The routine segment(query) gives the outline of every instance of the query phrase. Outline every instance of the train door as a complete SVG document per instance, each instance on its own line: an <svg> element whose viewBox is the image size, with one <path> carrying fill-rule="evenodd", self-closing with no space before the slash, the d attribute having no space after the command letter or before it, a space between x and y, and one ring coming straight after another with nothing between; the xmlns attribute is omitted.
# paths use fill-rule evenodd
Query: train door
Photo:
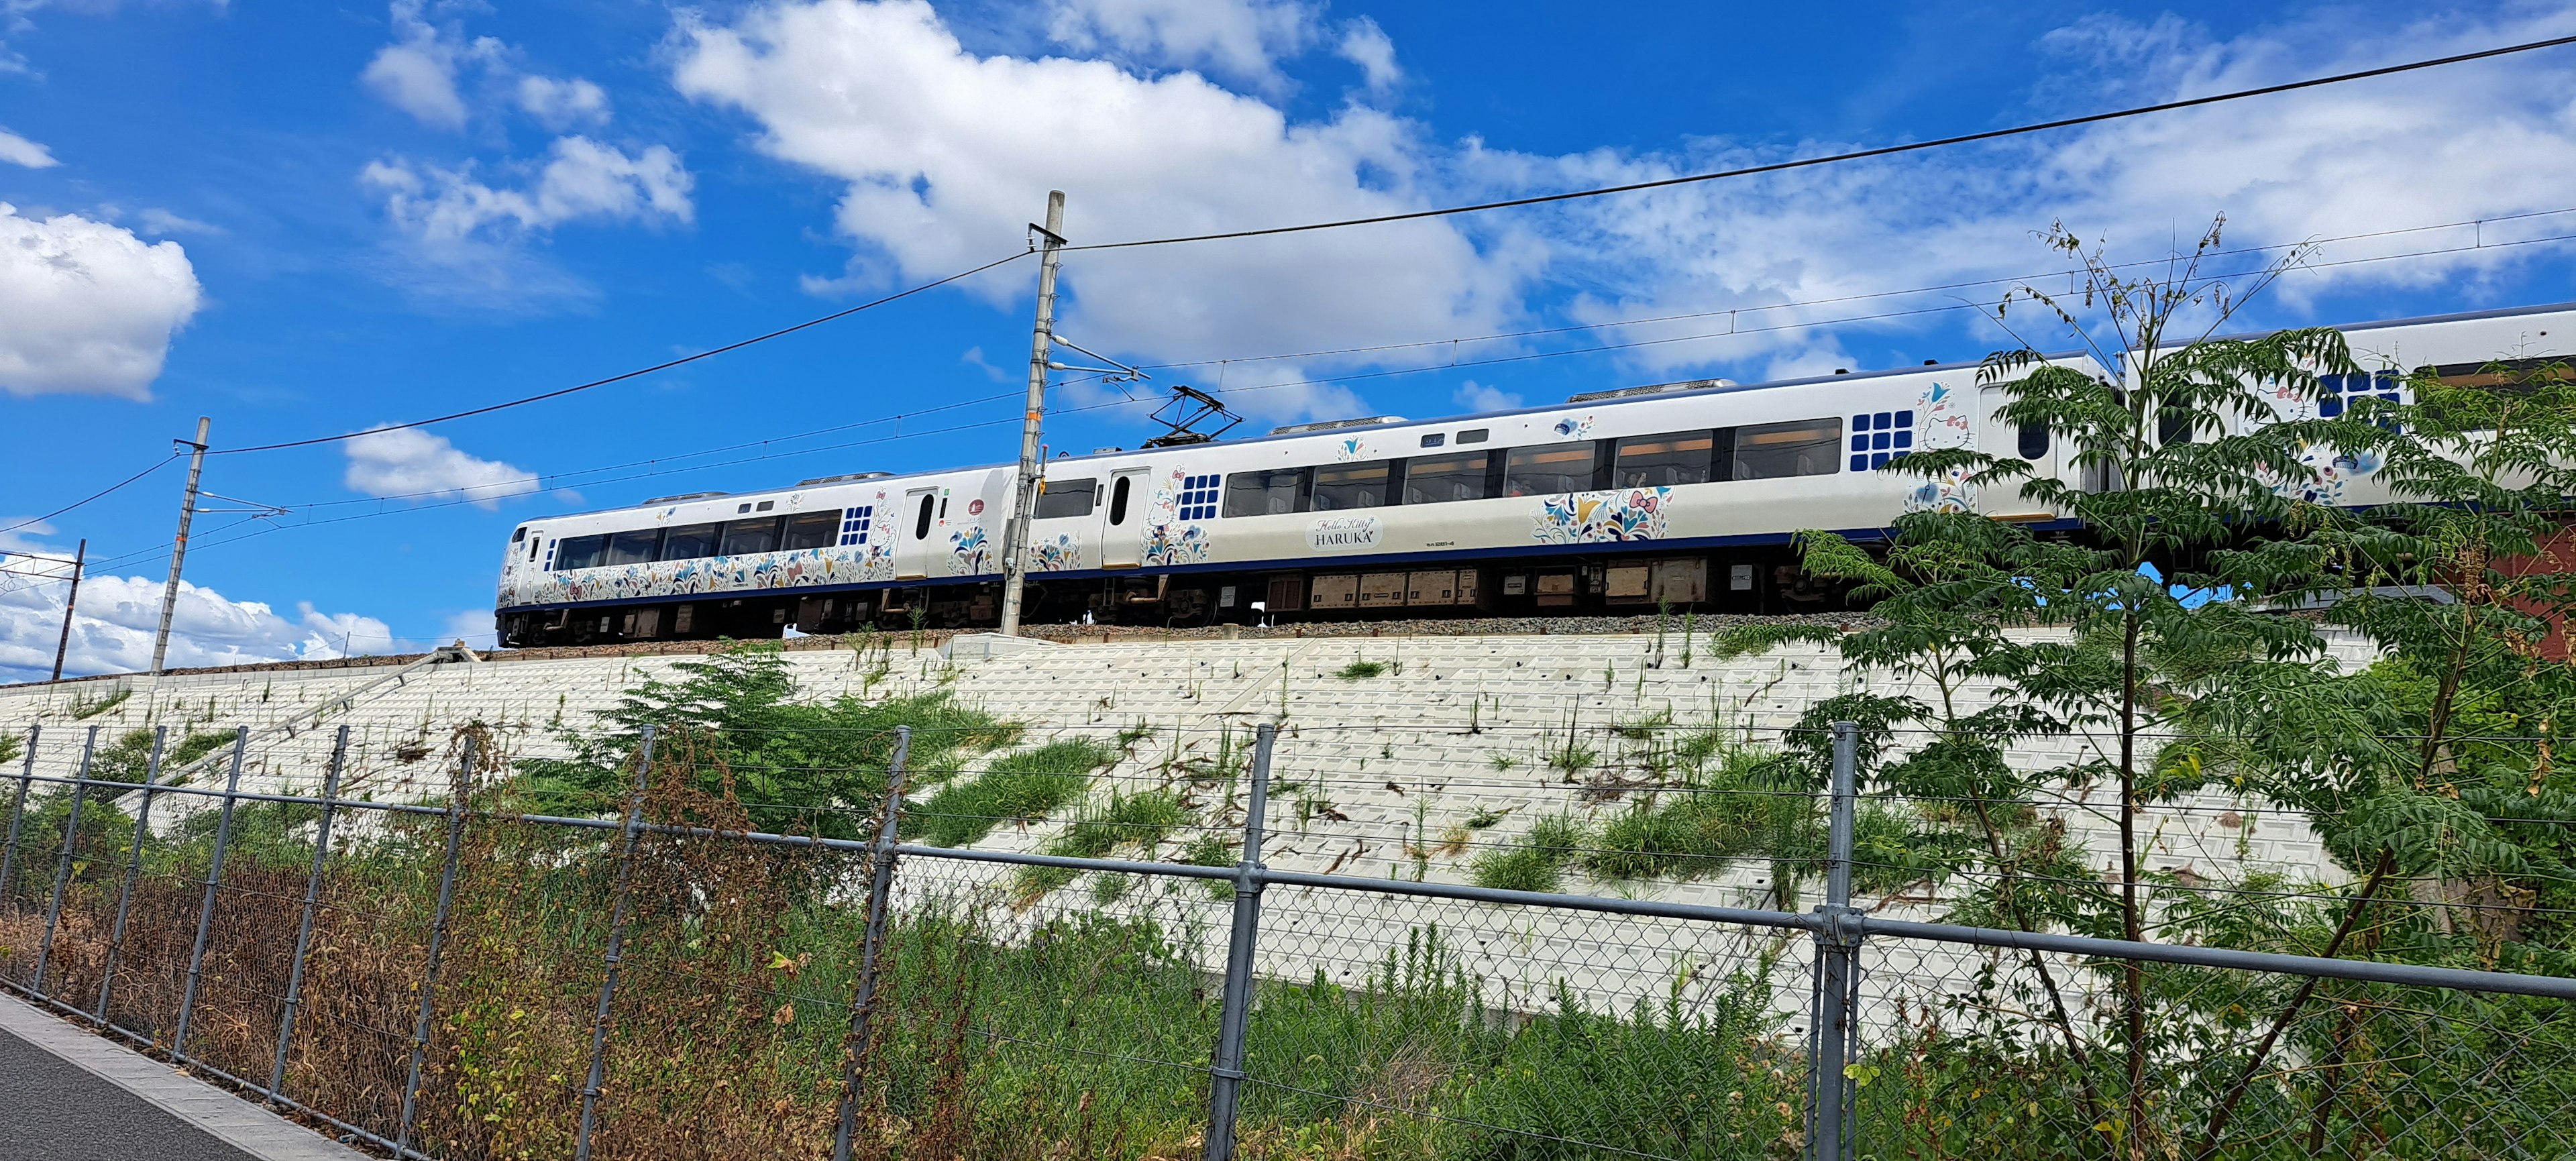
<svg viewBox="0 0 2576 1161"><path fill-rule="evenodd" d="M938 532L937 509L940 490L936 488L916 488L908 491L900 512L895 564L896 578L900 580L917 580L927 578L933 555L932 539Z"/></svg>
<svg viewBox="0 0 2576 1161"><path fill-rule="evenodd" d="M2003 459L2018 458L2030 463L2033 478L2055 477L2061 451L2053 434L2044 425L2019 426L1995 415L2009 402L2007 393L2001 386L1987 386L1980 390L1977 408L1977 450ZM1979 506L1991 514L2039 514L2035 503L2021 497L2018 482L1990 489Z"/></svg>
<svg viewBox="0 0 2576 1161"><path fill-rule="evenodd" d="M1148 468L1114 470L1110 478L1107 501L1103 506L1103 530L1100 538L1104 568L1136 568L1142 563L1142 532L1145 521L1144 509L1148 501Z"/></svg>

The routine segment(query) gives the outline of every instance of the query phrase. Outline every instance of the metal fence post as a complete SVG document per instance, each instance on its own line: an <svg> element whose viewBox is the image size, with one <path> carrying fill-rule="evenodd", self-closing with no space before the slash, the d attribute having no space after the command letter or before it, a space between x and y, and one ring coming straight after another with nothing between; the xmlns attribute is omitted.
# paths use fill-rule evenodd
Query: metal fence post
<svg viewBox="0 0 2576 1161"><path fill-rule="evenodd" d="M141 852L148 835L150 809L156 794L167 737L167 725L156 727L141 799L135 813L135 823L129 848L129 861L120 888L117 909L105 958L101 984L95 1015L100 1029L109 1027L108 1007L130 913L131 896L139 878Z"/></svg>
<svg viewBox="0 0 2576 1161"><path fill-rule="evenodd" d="M32 785L34 760L41 733L41 725L31 725L28 730L21 775L14 792L5 847L0 847L0 905L14 909L15 858L19 848L24 807Z"/></svg>
<svg viewBox="0 0 2576 1161"><path fill-rule="evenodd" d="M461 757L461 774L452 791L439 888L425 961L420 1003L407 1070L395 1140L395 1153L400 1157L408 1149L427 1049L432 1032L438 974L449 926L466 816L466 803L478 752L478 738L470 735L464 739Z"/></svg>
<svg viewBox="0 0 2576 1161"><path fill-rule="evenodd" d="M349 726L339 727L326 774L322 810L317 827L314 856L310 869L273 1061L268 1090L270 1096L283 1097L285 1076L292 1035L301 1000L301 992L311 937L319 905L319 892L330 848L330 835L349 734Z"/></svg>
<svg viewBox="0 0 2576 1161"><path fill-rule="evenodd" d="M52 887L32 983L32 991L39 996L45 995L45 977L50 961L50 953L64 897L67 893L73 865L79 822L84 809L87 780L99 726L91 726L87 731L66 818L64 840L59 853L57 871Z"/></svg>
<svg viewBox="0 0 2576 1161"><path fill-rule="evenodd" d="M1233 917L1222 997L1218 1038L1210 1067L1211 1085L1205 1161L1231 1161L1235 1147L1235 1134L1241 1086L1247 1075L1241 1070L1253 985L1253 971L1264 869L1260 861L1270 768L1277 724L1264 722L1257 729L1243 834L1243 849L1236 869Z"/></svg>
<svg viewBox="0 0 2576 1161"><path fill-rule="evenodd" d="M202 894L200 910L179 1011L171 1044L172 1056L183 1061L189 1059L186 1046L202 975L203 963L231 832L248 732L246 727L237 727L235 744L222 802L208 871Z"/></svg>
<svg viewBox="0 0 2576 1161"><path fill-rule="evenodd" d="M845 1051L844 1085L834 1146L834 1161L849 1161L855 1135L861 1063L871 1047L878 967L888 924L891 884L896 868L899 817L911 729L899 726L890 760L885 797L871 855L871 870L860 968L851 1007L851 1026Z"/></svg>
<svg viewBox="0 0 2576 1161"><path fill-rule="evenodd" d="M589 1161L599 1099L605 1079L605 1049L610 1027L611 1005L621 963L623 939L628 915L634 861L655 742L655 727L648 724L642 730L637 775L623 826L623 846L615 888L612 920L604 960L604 976L594 1020L592 1051L582 1099L574 1153L575 1161Z"/></svg>
<svg viewBox="0 0 2576 1161"><path fill-rule="evenodd" d="M1858 985L1859 912L1850 905L1856 782L1857 724L1849 721L1833 722L1832 780L1826 902L1816 910L1822 921L1815 934L1816 957L1811 1025L1807 1156L1815 1161L1843 1161L1852 1155L1855 1088L1845 1071L1857 1048L1857 1028L1853 1018Z"/></svg>

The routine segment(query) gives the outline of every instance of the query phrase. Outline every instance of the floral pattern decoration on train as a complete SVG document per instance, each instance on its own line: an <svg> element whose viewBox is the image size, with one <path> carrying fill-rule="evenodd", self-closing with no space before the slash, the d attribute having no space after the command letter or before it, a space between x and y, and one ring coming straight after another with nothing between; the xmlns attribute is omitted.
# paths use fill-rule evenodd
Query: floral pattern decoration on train
<svg viewBox="0 0 2576 1161"><path fill-rule="evenodd" d="M1079 541L1069 534L1059 534L1051 540L1037 540L1030 546L1029 570L1033 572L1070 571L1082 568L1082 549Z"/></svg>
<svg viewBox="0 0 2576 1161"><path fill-rule="evenodd" d="M950 575L963 576L978 575L992 570L994 556L991 545L980 522L950 533Z"/></svg>
<svg viewBox="0 0 2576 1161"><path fill-rule="evenodd" d="M1147 566L1165 566L1206 562L1212 549L1204 520L1214 518L1220 477L1212 474L1194 475L1176 468L1158 484L1147 510L1140 548L1142 561Z"/></svg>
<svg viewBox="0 0 2576 1161"><path fill-rule="evenodd" d="M1533 522L1532 539L1540 544L1567 544L1642 541L1662 538L1668 534L1671 487L1652 487L1603 492L1582 492L1545 497Z"/></svg>

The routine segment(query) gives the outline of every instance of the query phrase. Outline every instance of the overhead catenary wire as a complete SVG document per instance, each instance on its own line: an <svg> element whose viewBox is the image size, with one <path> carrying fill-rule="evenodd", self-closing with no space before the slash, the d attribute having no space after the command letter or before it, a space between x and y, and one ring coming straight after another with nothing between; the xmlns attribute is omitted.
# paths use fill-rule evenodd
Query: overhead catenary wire
<svg viewBox="0 0 2576 1161"><path fill-rule="evenodd" d="M2081 126L2399 74L2576 44L2576 36L2563 36L2459 54L2227 92L1908 143L1674 177L1464 205L1295 225L1068 246L1067 251L1125 249L1271 236L1435 218L1554 203L1801 169L1903 154Z"/></svg>

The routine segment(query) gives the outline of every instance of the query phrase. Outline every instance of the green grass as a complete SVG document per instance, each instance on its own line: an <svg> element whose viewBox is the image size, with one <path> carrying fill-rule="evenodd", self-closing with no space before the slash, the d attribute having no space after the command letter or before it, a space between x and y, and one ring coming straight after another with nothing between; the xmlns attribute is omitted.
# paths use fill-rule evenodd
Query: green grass
<svg viewBox="0 0 2576 1161"><path fill-rule="evenodd" d="M1118 761L1120 749L1096 739L1077 738L1060 740L1003 756L974 779L944 784L922 807L921 837L931 845L947 847L972 845L1004 821L1025 823L1041 819L1079 797L1088 786L1093 773Z"/></svg>
<svg viewBox="0 0 2576 1161"><path fill-rule="evenodd" d="M1359 659L1350 663L1335 672L1333 675L1345 681L1354 681L1382 676L1391 670L1391 666L1388 662Z"/></svg>
<svg viewBox="0 0 2576 1161"><path fill-rule="evenodd" d="M1570 815L1558 814L1539 818L1518 845L1493 848L1479 855L1470 866L1471 878L1477 885L1494 889L1552 893L1561 892L1564 871L1588 840L1584 822Z"/></svg>
<svg viewBox="0 0 2576 1161"><path fill-rule="evenodd" d="M1069 828L1040 847L1044 854L1075 858L1102 858L1129 846L1148 858L1169 832L1192 821L1192 813L1175 792L1157 790L1115 795L1081 814ZM1017 879L1022 899L1035 898L1070 882L1077 872L1054 867L1029 867L1022 870Z"/></svg>
<svg viewBox="0 0 2576 1161"><path fill-rule="evenodd" d="M134 691L129 687L120 687L97 699L84 696L75 699L69 708L73 720L84 720L107 712L117 707L129 699Z"/></svg>

